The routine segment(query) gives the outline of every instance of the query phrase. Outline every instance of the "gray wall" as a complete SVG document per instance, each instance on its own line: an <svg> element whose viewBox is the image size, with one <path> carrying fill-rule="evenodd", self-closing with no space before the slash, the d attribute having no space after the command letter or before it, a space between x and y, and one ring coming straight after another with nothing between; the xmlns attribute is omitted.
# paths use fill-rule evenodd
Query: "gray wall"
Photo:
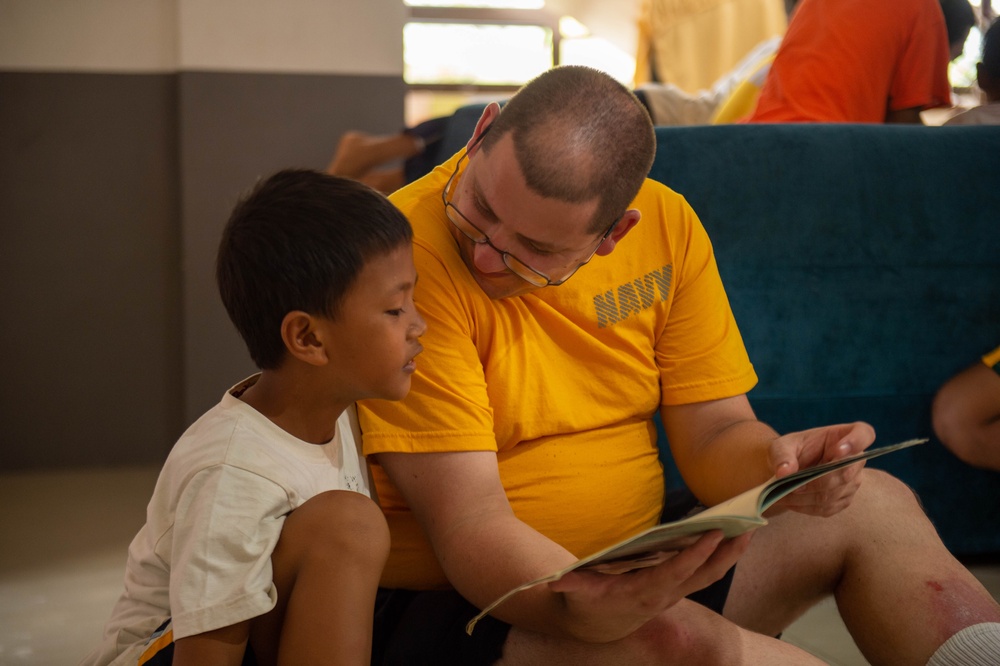
<svg viewBox="0 0 1000 666"><path fill-rule="evenodd" d="M164 75L121 75L0 72L0 311L3 317L0 344L5 359L0 387L0 469L145 460L163 455L181 417L180 239L177 175L177 122L175 77Z"/></svg>
<svg viewBox="0 0 1000 666"><path fill-rule="evenodd" d="M180 139L181 159L183 273L184 277L183 310L187 318L184 327L185 420L192 420L216 402L227 388L255 370L218 300L213 275L214 252L226 217L238 195L260 177L286 166L322 168L327 164L338 137L347 129L362 128L383 132L397 131L402 125L403 82L399 77L342 77L307 75L240 75L209 73L185 73L180 76L182 130Z"/></svg>
<svg viewBox="0 0 1000 666"><path fill-rule="evenodd" d="M401 4L393 0L288 0L276 15L268 0L220 0L207 4L186 0L61 2L0 0L0 345L5 359L0 387L0 470L158 463L187 424L219 399L223 390L254 370L216 297L211 268L219 232L236 197L261 176L287 166L322 168L344 130L395 131L402 125L404 88L401 75Z"/></svg>

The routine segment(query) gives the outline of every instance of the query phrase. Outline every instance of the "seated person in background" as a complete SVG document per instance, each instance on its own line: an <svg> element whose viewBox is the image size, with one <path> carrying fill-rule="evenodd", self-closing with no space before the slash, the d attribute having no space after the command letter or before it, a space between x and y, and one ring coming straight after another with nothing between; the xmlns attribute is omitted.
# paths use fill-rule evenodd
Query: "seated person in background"
<svg viewBox="0 0 1000 666"><path fill-rule="evenodd" d="M85 664L369 664L371 648L371 618L378 581L388 550L388 531L382 513L370 497L368 474L360 449L354 401L361 398L400 399L407 391L425 324L413 306L412 232L406 218L383 197L362 184L309 171L289 170L262 182L234 208L219 247L216 276L223 303L261 372L239 383L181 436L166 460L147 510L147 520L129 547L124 590L105 629L103 644L85 660Z"/></svg>
<svg viewBox="0 0 1000 666"><path fill-rule="evenodd" d="M795 10L749 122L897 122L920 123L921 110L952 104L947 71L948 62L960 52L975 18L968 0L802 0Z"/></svg>
<svg viewBox="0 0 1000 666"><path fill-rule="evenodd" d="M358 180L387 195L426 174L445 156L439 154L438 148L450 117L446 116L429 120L395 134L375 135L360 131L349 131L342 136L326 169L327 174ZM730 74L718 80L711 89L691 94L672 84L648 83L635 90L635 94L647 109L655 125L695 125L734 121L750 111L771 61L780 43L780 38L774 38L760 44L744 58ZM731 99L735 90L753 90L752 97L740 95L738 100ZM724 116L716 117L725 105L727 110Z"/></svg>
<svg viewBox="0 0 1000 666"><path fill-rule="evenodd" d="M690 94L707 89L733 69L747 53L764 41L782 35L787 25L788 0L641 0L638 6L634 84L640 85L650 82L668 83Z"/></svg>
<svg viewBox="0 0 1000 666"><path fill-rule="evenodd" d="M875 440L872 427L863 423L832 425L781 436L756 418L746 394L757 380L729 306L708 235L682 196L647 178L656 141L648 114L627 88L595 69L563 66L530 81L503 107L488 105L463 150L430 174L391 196L414 226L414 259L421 277L414 296L429 325L425 354L405 400L359 402L366 454L374 457L373 477L393 538L377 601L373 647L375 664L573 664L819 664L802 650L773 638L819 599L833 594L862 652L875 664L993 664L968 653L1000 654L1000 608L978 581L948 553L908 487L884 473L853 466L788 496L767 527L726 542L715 531L659 565L620 576L578 572L510 598L466 636L464 625L483 607L505 592L679 514L664 506L664 481L653 415L661 415L673 458L697 500L713 505L777 475L863 450Z"/></svg>
<svg viewBox="0 0 1000 666"><path fill-rule="evenodd" d="M634 92L650 113L654 125L661 126L694 125L715 124L715 116L719 109L744 82L754 77L761 77L766 74L769 64L781 42L779 36L758 44L729 74L719 79L710 89L691 94L670 83L647 83L636 88Z"/></svg>
<svg viewBox="0 0 1000 666"><path fill-rule="evenodd" d="M443 158L438 149L450 117L446 116L429 120L395 134L375 135L360 131L349 131L342 136L325 171L329 174L358 180L387 195L426 174ZM635 90L635 94L647 109L655 125L692 125L734 122L751 110L770 63L780 43L780 38L774 38L760 44L744 58L731 73L717 81L711 89L691 94L672 84L648 83ZM736 90L743 92L733 100ZM724 116L719 114L725 108Z"/></svg>
<svg viewBox="0 0 1000 666"><path fill-rule="evenodd" d="M325 171L330 175L354 179L365 184L382 193L388 194L430 171L439 161L439 149L449 117L431 119L392 135L373 135L358 131L347 132L340 139L336 150Z"/></svg>
<svg viewBox="0 0 1000 666"><path fill-rule="evenodd" d="M781 37L774 37L760 43L744 56L730 72L716 81L710 89L691 94L674 84L650 82L639 86L633 91L649 111L654 124L658 126L726 124L740 121L753 111L759 93L781 41ZM798 0L787 0L784 4L787 14L792 12Z"/></svg>
<svg viewBox="0 0 1000 666"><path fill-rule="evenodd" d="M948 125L1000 125L1000 21L995 19L983 37L981 62L977 63L977 83L986 100L985 104L969 109L954 116L943 124Z"/></svg>
<svg viewBox="0 0 1000 666"><path fill-rule="evenodd" d="M963 461L973 466L1000 471L1000 347L982 357L981 361L967 368L945 382L938 391L932 405L932 419L935 433L944 445Z"/></svg>

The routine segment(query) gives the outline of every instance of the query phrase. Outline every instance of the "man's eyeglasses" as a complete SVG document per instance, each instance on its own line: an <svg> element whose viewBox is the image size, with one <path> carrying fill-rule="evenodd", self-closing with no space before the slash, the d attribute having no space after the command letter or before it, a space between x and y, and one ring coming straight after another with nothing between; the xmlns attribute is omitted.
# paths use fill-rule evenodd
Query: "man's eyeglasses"
<svg viewBox="0 0 1000 666"><path fill-rule="evenodd" d="M545 273L534 268L512 254L495 246L487 235L465 216L449 199L449 191L456 180L462 161L468 157L467 149L457 163L454 171L447 182L442 192L442 199L448 218L455 227L472 242L478 244L486 244L500 255L506 267L513 273L533 286L540 287L561 285L592 259L600 245L606 240L620 220L616 219L603 234L587 258L558 279L554 279Z"/></svg>

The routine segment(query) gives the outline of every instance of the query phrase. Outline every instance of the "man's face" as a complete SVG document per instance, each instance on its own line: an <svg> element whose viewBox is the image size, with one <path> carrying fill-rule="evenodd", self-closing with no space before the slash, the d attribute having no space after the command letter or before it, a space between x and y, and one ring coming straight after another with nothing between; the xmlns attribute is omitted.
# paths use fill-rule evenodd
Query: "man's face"
<svg viewBox="0 0 1000 666"><path fill-rule="evenodd" d="M589 258L600 242L602 236L588 229L598 206L598 197L584 203L571 203L543 197L527 187L515 154L512 136L508 134L501 138L488 153L479 149L470 155L468 166L458 179L451 198L452 205L476 227L488 236L493 246L516 256L521 262L557 281ZM451 231L457 242L463 261L482 290L492 299L507 298L539 289L508 269L500 253L485 243L476 244L452 224Z"/></svg>

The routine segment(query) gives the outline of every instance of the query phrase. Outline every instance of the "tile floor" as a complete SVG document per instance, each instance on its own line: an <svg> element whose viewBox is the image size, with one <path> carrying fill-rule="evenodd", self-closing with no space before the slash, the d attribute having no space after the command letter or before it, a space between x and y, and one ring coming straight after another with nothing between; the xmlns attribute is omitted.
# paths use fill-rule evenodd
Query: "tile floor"
<svg viewBox="0 0 1000 666"><path fill-rule="evenodd" d="M128 544L143 520L145 506L159 469L143 467L126 469L0 474L0 630L0 666L56 666L76 664L98 640L103 625L118 594ZM830 601L813 609L785 633L785 639L804 648L836 666L866 666ZM1000 599L1000 558L991 563L971 567L996 597Z"/></svg>

